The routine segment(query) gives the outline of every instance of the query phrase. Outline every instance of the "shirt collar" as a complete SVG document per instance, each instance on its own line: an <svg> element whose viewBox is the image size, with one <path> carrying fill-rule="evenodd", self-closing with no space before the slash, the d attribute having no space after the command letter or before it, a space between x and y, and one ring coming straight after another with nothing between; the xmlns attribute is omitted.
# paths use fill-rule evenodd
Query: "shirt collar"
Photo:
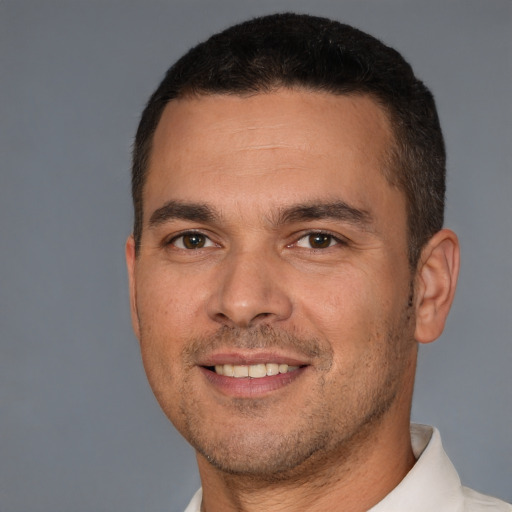
<svg viewBox="0 0 512 512"><path fill-rule="evenodd" d="M450 512L462 510L464 506L464 500L460 480L456 471L443 449L439 432L436 428L424 425L411 424L410 430L413 453L417 460L414 466L396 488L380 502L367 512L409 512L413 510L417 512ZM202 498L202 493L200 488L184 512L199 512Z"/></svg>
<svg viewBox="0 0 512 512"><path fill-rule="evenodd" d="M416 512L444 512L458 510L463 506L463 496L461 490L461 482L455 469L443 449L439 432L436 428L424 425L411 424L411 432L412 448L417 461L413 467L397 487L380 502L371 508L369 512L394 512L414 510Z"/></svg>

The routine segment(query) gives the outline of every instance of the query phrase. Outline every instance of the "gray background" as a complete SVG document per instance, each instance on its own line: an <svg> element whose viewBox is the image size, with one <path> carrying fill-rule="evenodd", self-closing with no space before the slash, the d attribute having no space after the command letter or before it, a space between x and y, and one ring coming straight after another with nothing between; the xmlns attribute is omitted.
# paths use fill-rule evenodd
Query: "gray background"
<svg viewBox="0 0 512 512"><path fill-rule="evenodd" d="M243 1L24 1L0 0L0 226L1 234L0 285L0 511L181 511L198 485L193 454L161 413L146 382L129 319L123 245L130 230L129 167L130 145L143 104L172 61L205 36L249 16L286 9L330 16L365 29L401 51L435 93L447 141L449 164L447 224L459 233L463 251L460 289L444 336L434 344L422 348L412 418L439 426L447 450L467 485L512 501L512 331L511 226L512 212L511 43L512 3L508 0Z"/></svg>

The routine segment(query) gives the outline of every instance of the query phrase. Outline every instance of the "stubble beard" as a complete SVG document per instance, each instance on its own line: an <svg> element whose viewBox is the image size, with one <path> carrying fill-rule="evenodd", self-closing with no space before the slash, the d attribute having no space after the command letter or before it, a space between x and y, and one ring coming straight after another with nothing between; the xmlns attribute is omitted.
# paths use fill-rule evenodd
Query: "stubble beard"
<svg viewBox="0 0 512 512"><path fill-rule="evenodd" d="M414 343L412 329L412 308L408 305L395 325L387 327L384 333L374 333L372 347L363 361L357 361L357 367L347 368L333 379L329 374L333 361L332 349L327 342L299 337L267 327L245 330L223 328L212 337L196 339L184 350L183 360L188 361L205 347L211 348L223 344L236 348L255 348L264 349L289 346L317 360L315 371L320 372L315 385L299 411L284 411L295 418L292 427L285 431L268 428L264 421L278 407L283 408L283 404L273 399L235 399L230 402L230 411L221 414L234 414L242 427L228 432L217 432L205 415L201 398L194 396L186 379L180 385L180 415L183 420L177 427L197 452L213 466L227 475L250 478L252 482L259 480L264 484L300 480L301 476L328 469L332 464L349 465L396 400L403 382L403 376L411 362L410 354ZM265 427L258 431L251 427L251 423L262 421ZM250 426L247 430L243 428L244 421Z"/></svg>

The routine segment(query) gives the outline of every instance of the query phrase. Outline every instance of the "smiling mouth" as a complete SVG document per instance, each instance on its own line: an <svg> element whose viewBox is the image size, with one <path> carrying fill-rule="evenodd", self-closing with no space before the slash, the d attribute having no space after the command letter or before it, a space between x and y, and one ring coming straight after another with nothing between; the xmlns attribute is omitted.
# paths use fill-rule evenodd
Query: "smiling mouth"
<svg viewBox="0 0 512 512"><path fill-rule="evenodd" d="M292 366L287 364L268 363L264 364L243 365L229 364L225 364L206 367L210 371L214 372L218 375L235 378L251 378L255 379L289 373L298 370L301 366Z"/></svg>

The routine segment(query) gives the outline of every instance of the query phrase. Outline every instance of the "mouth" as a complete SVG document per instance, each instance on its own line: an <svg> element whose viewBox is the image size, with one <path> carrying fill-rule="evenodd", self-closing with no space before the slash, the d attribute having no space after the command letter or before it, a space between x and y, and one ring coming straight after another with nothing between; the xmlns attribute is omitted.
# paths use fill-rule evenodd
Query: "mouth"
<svg viewBox="0 0 512 512"><path fill-rule="evenodd" d="M242 398L251 398L262 397L285 387L300 378L309 367L309 363L292 358L286 358L268 354L249 354L217 354L198 366L201 372L211 387L224 395Z"/></svg>
<svg viewBox="0 0 512 512"><path fill-rule="evenodd" d="M285 374L298 370L302 366L294 366L283 363L260 363L258 364L245 365L233 364L222 364L206 367L207 370L214 372L218 375L227 377L238 378L246 378L257 379Z"/></svg>

